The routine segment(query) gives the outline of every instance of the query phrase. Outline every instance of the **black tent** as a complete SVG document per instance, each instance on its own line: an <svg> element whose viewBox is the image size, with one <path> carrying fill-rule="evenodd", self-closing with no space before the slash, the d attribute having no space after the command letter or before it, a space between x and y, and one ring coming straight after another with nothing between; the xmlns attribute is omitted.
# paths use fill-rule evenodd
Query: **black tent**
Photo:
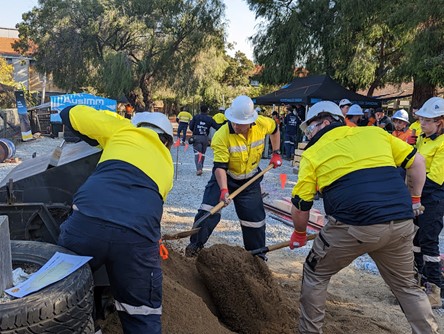
<svg viewBox="0 0 444 334"><path fill-rule="evenodd" d="M381 107L381 101L374 98L358 94L343 87L327 75L317 75L315 76L309 76L301 78L297 78L277 91L261 96L253 98L253 102L258 105L268 105L285 103L286 104L295 104L299 103L307 105L311 105L322 100L329 100L338 103L342 99L346 98L354 104L358 104L362 107L369 108Z"/></svg>

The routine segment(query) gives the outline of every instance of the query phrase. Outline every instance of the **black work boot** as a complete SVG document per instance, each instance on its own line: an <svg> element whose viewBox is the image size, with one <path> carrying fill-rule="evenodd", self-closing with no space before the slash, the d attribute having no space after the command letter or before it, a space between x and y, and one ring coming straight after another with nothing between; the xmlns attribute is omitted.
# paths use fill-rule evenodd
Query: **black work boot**
<svg viewBox="0 0 444 334"><path fill-rule="evenodd" d="M185 256L188 257L197 257L198 254L203 247L203 245L201 245L198 243L191 243L186 247L185 252Z"/></svg>

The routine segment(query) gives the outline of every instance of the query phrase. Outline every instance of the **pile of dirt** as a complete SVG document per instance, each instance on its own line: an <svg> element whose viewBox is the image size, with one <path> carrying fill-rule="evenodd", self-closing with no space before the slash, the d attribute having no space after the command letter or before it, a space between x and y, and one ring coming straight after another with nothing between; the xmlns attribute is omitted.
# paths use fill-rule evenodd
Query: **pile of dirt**
<svg viewBox="0 0 444 334"><path fill-rule="evenodd" d="M220 316L221 321L234 331L238 333L294 333L298 315L293 302L283 296L282 290L275 280L270 270L262 259L253 256L242 248L219 244L201 251L197 259L196 266L206 286L210 292Z"/></svg>
<svg viewBox="0 0 444 334"><path fill-rule="evenodd" d="M269 261L265 263L257 257L253 257L240 247L217 244L209 248L203 250L197 259L190 259L171 249L169 259L161 263L164 273L163 296L163 313L162 317L163 333L186 334L202 334L213 333L217 334L240 333L252 334L261 333L298 333L299 303L303 259L277 251L269 253ZM399 306L394 303L394 298L390 291L379 276L358 272L350 268L346 268L332 279L327 299L327 308L323 330L324 334L351 333L362 334L385 333L401 334L412 332ZM119 334L123 333L117 316L114 312L101 324L103 334Z"/></svg>

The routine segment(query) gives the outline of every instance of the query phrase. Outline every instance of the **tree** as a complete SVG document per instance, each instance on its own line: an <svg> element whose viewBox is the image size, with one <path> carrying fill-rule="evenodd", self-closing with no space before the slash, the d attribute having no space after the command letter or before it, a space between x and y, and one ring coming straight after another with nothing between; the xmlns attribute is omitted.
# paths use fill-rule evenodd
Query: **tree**
<svg viewBox="0 0 444 334"><path fill-rule="evenodd" d="M304 66L312 73L327 73L352 90L368 88L368 95L372 95L374 90L389 82L395 83L413 78L415 83L414 100L418 100L415 95L429 96L438 82L442 84L444 30L443 7L438 0L425 4L419 0L393 1L375 0L371 1L357 0L339 0L335 1L321 0L247 0L251 9L256 12L256 16L265 20L265 26L253 37L255 56L259 63L265 66L263 78L264 82L281 83L290 81L295 67Z"/></svg>
<svg viewBox="0 0 444 334"><path fill-rule="evenodd" d="M7 63L5 59L0 57L0 83L6 85L10 86L14 86L17 84L16 83L13 78L13 65Z"/></svg>
<svg viewBox="0 0 444 334"><path fill-rule="evenodd" d="M224 7L220 0L154 0L150 1L140 0L123 1L115 0L41 0L39 6L22 16L24 20L19 26L20 42L14 47L18 50L29 50L32 45L37 45L34 55L38 67L41 72L51 73L57 86L71 91L82 90L88 87L93 87L101 93L118 98L122 94L140 110L150 108L153 100L153 91L157 88L173 83L177 77L181 75L184 68L192 65L199 51L212 45L223 45L223 26L222 22Z"/></svg>

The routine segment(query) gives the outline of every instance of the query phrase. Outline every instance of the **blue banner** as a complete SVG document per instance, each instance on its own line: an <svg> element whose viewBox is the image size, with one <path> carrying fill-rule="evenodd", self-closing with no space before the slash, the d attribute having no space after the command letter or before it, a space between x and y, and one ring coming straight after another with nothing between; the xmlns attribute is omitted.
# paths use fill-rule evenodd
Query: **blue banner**
<svg viewBox="0 0 444 334"><path fill-rule="evenodd" d="M51 114L50 122L61 122L60 114L58 113L66 107L74 105L86 105L94 108L98 110L109 110L115 112L117 107L117 102L118 101L102 97L92 95L92 94L81 93L79 94L71 94L55 96L51 96L50 99L51 110L56 110L59 112L56 114Z"/></svg>
<svg viewBox="0 0 444 334"><path fill-rule="evenodd" d="M22 139L23 141L27 141L33 139L30 122L29 115L28 115L26 103L23 91L15 91L16 104L18 112L20 122L20 126Z"/></svg>

